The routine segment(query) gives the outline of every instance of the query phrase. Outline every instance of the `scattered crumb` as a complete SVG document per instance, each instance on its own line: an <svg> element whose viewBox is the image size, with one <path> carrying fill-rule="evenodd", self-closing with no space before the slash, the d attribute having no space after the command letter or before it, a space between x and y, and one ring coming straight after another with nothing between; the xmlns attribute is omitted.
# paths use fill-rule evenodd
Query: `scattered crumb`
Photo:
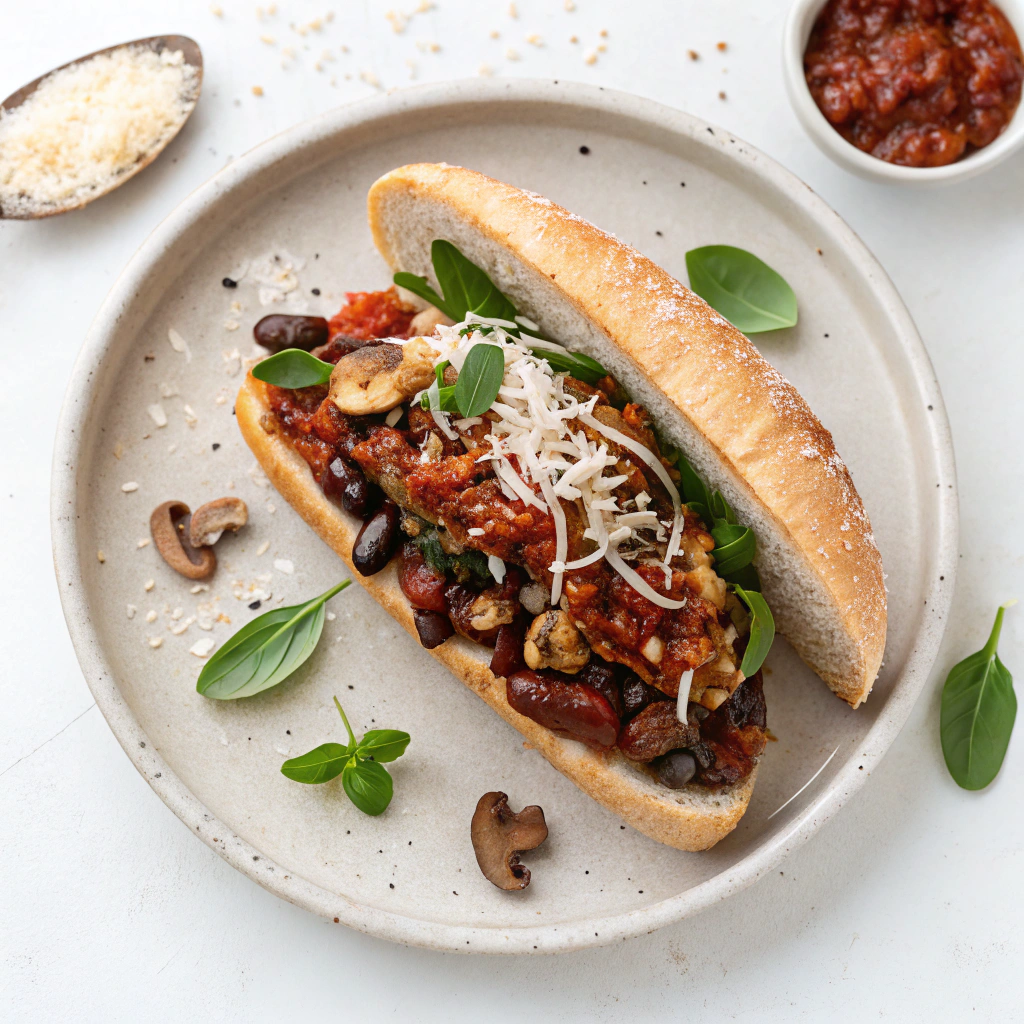
<svg viewBox="0 0 1024 1024"><path fill-rule="evenodd" d="M223 17L223 9L218 5L210 5L210 11L214 16L219 17Z"/></svg>
<svg viewBox="0 0 1024 1024"><path fill-rule="evenodd" d="M203 592L209 592L209 585L201 583L196 584L190 588L190 593L194 595Z"/></svg>
<svg viewBox="0 0 1024 1024"><path fill-rule="evenodd" d="M141 549L148 546L150 543L150 538L140 538L137 542L137 549Z"/></svg>
<svg viewBox="0 0 1024 1024"><path fill-rule="evenodd" d="M273 563L275 569L286 574L292 574L294 570L294 566L292 561L287 559L275 559Z"/></svg>
<svg viewBox="0 0 1024 1024"><path fill-rule="evenodd" d="M514 2L509 4L508 10L507 12L509 17L514 18L518 18L518 12L516 4Z"/></svg>
<svg viewBox="0 0 1024 1024"><path fill-rule="evenodd" d="M173 327L168 330L168 339L171 347L177 352L186 356L186 362L191 362L191 353L190 348L187 342Z"/></svg>
<svg viewBox="0 0 1024 1024"><path fill-rule="evenodd" d="M505 50L505 58L510 61L519 61L519 55L517 51L510 47Z"/></svg>
<svg viewBox="0 0 1024 1024"><path fill-rule="evenodd" d="M153 403L146 408L149 415L158 428L166 427L168 421L167 416L165 411L160 403Z"/></svg>
<svg viewBox="0 0 1024 1024"><path fill-rule="evenodd" d="M198 418L190 405L184 404L182 409L185 420L189 427L195 427L198 421Z"/></svg>
<svg viewBox="0 0 1024 1024"><path fill-rule="evenodd" d="M153 590L155 586L155 580L151 579L144 582L144 591L149 592Z"/></svg>
<svg viewBox="0 0 1024 1024"><path fill-rule="evenodd" d="M328 611L326 614L326 619L329 621L335 621L337 616L334 612Z"/></svg>
<svg viewBox="0 0 1024 1024"><path fill-rule="evenodd" d="M719 91L718 96L720 100L726 100L727 96L725 92L726 91Z"/></svg>
<svg viewBox="0 0 1024 1024"><path fill-rule="evenodd" d="M693 61L699 60L699 53L693 49L689 49L687 52L688 57Z"/></svg>
<svg viewBox="0 0 1024 1024"><path fill-rule="evenodd" d="M598 35L602 38L607 38L609 33L608 33L607 29L601 29Z"/></svg>
<svg viewBox="0 0 1024 1024"><path fill-rule="evenodd" d="M97 551L97 561L101 564L105 563L106 559L105 554L102 549Z"/></svg>
<svg viewBox="0 0 1024 1024"><path fill-rule="evenodd" d="M162 381L159 385L159 391L162 398L166 398L175 397L179 395L178 387Z"/></svg>
<svg viewBox="0 0 1024 1024"><path fill-rule="evenodd" d="M542 37L535 32L525 36L525 41L529 44L538 47L543 47L543 42Z"/></svg>
<svg viewBox="0 0 1024 1024"><path fill-rule="evenodd" d="M157 620L157 612L151 609L146 615L146 622L151 623Z"/></svg>
<svg viewBox="0 0 1024 1024"><path fill-rule="evenodd" d="M597 62L598 56L595 50L591 50L585 54L583 59L585 64L589 65L593 65Z"/></svg>
<svg viewBox="0 0 1024 1024"><path fill-rule="evenodd" d="M132 604L126 604L126 615L129 620L133 619L137 611L137 607Z"/></svg>
<svg viewBox="0 0 1024 1024"><path fill-rule="evenodd" d="M264 93L262 86L254 85L251 90L253 95L259 97L263 97Z"/></svg>
<svg viewBox="0 0 1024 1024"><path fill-rule="evenodd" d="M139 486L137 482L130 481L121 485L121 490L125 493L131 493L138 490Z"/></svg>
<svg viewBox="0 0 1024 1024"><path fill-rule="evenodd" d="M255 552L257 556L262 556L268 550L270 545L269 541L263 541L259 546Z"/></svg>
<svg viewBox="0 0 1024 1024"><path fill-rule="evenodd" d="M488 34L491 39L496 39L500 38L500 32L495 29Z"/></svg>
<svg viewBox="0 0 1024 1024"><path fill-rule="evenodd" d="M123 456L124 450L123 444L121 442L117 442L113 449L113 454L116 459L120 460Z"/></svg>
<svg viewBox="0 0 1024 1024"><path fill-rule="evenodd" d="M181 619L184 613L182 608L176 607L170 614L170 618L175 621Z"/></svg>
<svg viewBox="0 0 1024 1024"><path fill-rule="evenodd" d="M268 45L275 45L276 41L274 37L268 34L261 34L259 38L264 43Z"/></svg>
<svg viewBox="0 0 1024 1024"><path fill-rule="evenodd" d="M378 89L382 88L379 78L371 71L365 69L359 72L361 80L372 87Z"/></svg>
<svg viewBox="0 0 1024 1024"><path fill-rule="evenodd" d="M162 637L157 636L148 638L148 642L150 647L154 649L158 648L162 645L163 641Z"/></svg>
<svg viewBox="0 0 1024 1024"><path fill-rule="evenodd" d="M196 616L190 616L190 617L183 619L173 626L168 627L173 635L177 636L183 634L196 620Z"/></svg>
<svg viewBox="0 0 1024 1024"><path fill-rule="evenodd" d="M564 0L564 11L571 12L575 11L576 7L574 0Z"/></svg>
<svg viewBox="0 0 1024 1024"><path fill-rule="evenodd" d="M493 69L489 65L485 64L481 64L478 69L477 73L479 76L488 77L493 76Z"/></svg>
<svg viewBox="0 0 1024 1024"><path fill-rule="evenodd" d="M603 43L597 45L596 49L598 53L603 53L607 51L607 45Z"/></svg>
<svg viewBox="0 0 1024 1024"><path fill-rule="evenodd" d="M569 40L571 44L577 44L579 41L578 36L574 35L572 35Z"/></svg>
<svg viewBox="0 0 1024 1024"><path fill-rule="evenodd" d="M266 507L269 514L276 514L276 506L272 503L268 502Z"/></svg>
<svg viewBox="0 0 1024 1024"><path fill-rule="evenodd" d="M721 41L716 44L717 50L721 52L725 52L728 47L726 42Z"/></svg>

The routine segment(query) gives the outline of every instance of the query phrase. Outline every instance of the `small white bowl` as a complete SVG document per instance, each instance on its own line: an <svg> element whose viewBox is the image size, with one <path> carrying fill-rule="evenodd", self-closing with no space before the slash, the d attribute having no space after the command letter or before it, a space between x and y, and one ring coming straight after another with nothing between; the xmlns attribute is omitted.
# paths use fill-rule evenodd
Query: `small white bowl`
<svg viewBox="0 0 1024 1024"><path fill-rule="evenodd" d="M1024 144L1024 101L1017 109L1008 126L991 144L954 163L940 167L918 168L896 165L872 156L846 141L824 116L813 99L805 79L803 55L812 27L827 0L794 0L787 17L783 35L783 72L789 98L800 121L818 147L841 166L865 178L886 183L935 185L961 181L981 173L999 163ZM1024 40L1024 0L996 0L1020 39Z"/></svg>

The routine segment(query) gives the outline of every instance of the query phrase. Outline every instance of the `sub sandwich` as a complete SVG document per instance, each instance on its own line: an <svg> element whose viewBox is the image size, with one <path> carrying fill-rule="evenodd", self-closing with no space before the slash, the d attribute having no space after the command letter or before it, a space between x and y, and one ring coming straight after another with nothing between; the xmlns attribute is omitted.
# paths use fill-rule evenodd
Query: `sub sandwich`
<svg viewBox="0 0 1024 1024"><path fill-rule="evenodd" d="M729 322L639 252L538 195L457 166L423 164L401 167L376 181L369 193L369 222L376 246L395 274L392 288L352 295L306 360L322 382L272 370L276 356L255 364L235 404L240 430L271 482L394 618L580 788L644 834L682 850L707 850L735 827L748 805L767 732L761 665L777 629L838 696L855 709L868 694L880 666L887 627L881 561L865 510L830 435L795 390Z"/></svg>

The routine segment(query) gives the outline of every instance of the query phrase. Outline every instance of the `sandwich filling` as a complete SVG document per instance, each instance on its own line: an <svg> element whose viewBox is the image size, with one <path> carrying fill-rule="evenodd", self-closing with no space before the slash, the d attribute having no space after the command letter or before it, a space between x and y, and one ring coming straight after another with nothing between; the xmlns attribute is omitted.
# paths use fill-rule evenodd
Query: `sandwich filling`
<svg viewBox="0 0 1024 1024"><path fill-rule="evenodd" d="M572 354L538 335L533 323L471 313L454 325L434 309L418 312L391 291L355 294L330 325L330 339L312 354L335 366L328 385L292 389L266 384L265 431L283 434L306 461L324 492L365 518L356 553L369 531L376 538L389 516L401 529L388 543L399 557L399 582L412 605L423 646L434 647L454 633L494 649L491 670L505 679L510 706L541 724L599 749L615 749L671 787L728 785L748 776L765 744L765 709L759 666L747 679L741 669L750 627L748 609L716 571L716 541L703 518L682 499L679 466L663 451L647 413L608 375L586 382L571 375ZM478 346L496 347L497 396L479 415L461 415L452 396Z"/></svg>

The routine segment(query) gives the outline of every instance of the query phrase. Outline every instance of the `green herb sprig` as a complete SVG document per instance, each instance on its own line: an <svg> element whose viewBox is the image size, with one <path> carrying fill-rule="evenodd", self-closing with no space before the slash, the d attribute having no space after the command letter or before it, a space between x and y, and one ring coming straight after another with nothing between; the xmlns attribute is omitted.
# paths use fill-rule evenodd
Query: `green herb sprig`
<svg viewBox="0 0 1024 1024"><path fill-rule="evenodd" d="M516 325L504 328L510 335L521 338L525 336L541 338L540 334L521 324L516 306L496 286L487 274L463 255L451 242L435 238L431 248L431 257L435 276L444 295L436 293L424 277L405 272L396 273L393 279L395 284L408 290L435 306L456 323L464 322L471 314L492 319L500 319ZM556 373L566 373L593 386L608 373L596 360L581 354L555 352L538 346L532 350L536 356L547 360ZM482 333L493 333L493 326L482 325Z"/></svg>
<svg viewBox="0 0 1024 1024"><path fill-rule="evenodd" d="M746 335L795 326L798 317L796 296L786 281L774 270L753 254L737 247L722 245L710 245L688 251L685 256L690 288Z"/></svg>
<svg viewBox="0 0 1024 1024"><path fill-rule="evenodd" d="M303 604L275 609L258 616L228 639L205 664L197 681L196 691L209 698L222 700L248 697L277 685L293 673L310 657L322 634L326 602L351 584L351 579L346 579L319 596Z"/></svg>
<svg viewBox="0 0 1024 1024"><path fill-rule="evenodd" d="M321 784L332 780L340 774L345 792L356 807L368 815L375 816L382 814L393 798L393 780L383 763L394 761L403 755L410 741L409 733L396 730L370 730L360 739L356 738L340 702L334 696L334 703L344 723L349 739L348 745L325 743L303 755L285 761L280 770L289 779L306 784Z"/></svg>
<svg viewBox="0 0 1024 1024"><path fill-rule="evenodd" d="M944 684L941 701L940 728L941 745L948 770L958 785L967 790L980 790L989 785L997 775L1003 762L1015 721L1017 706L1012 677L999 658L997 650L1005 611L1009 603L998 608L990 635L984 647L953 667Z"/></svg>
<svg viewBox="0 0 1024 1024"><path fill-rule="evenodd" d="M252 369L252 373L255 378L282 388L294 389L326 383L330 378L335 365L318 359L303 349L292 348L283 350L257 363Z"/></svg>
<svg viewBox="0 0 1024 1024"><path fill-rule="evenodd" d="M751 624L748 642L740 668L744 676L749 678L761 668L773 644L775 633L774 619L767 603L758 591L749 591L739 585L734 585L734 592L746 606L751 615Z"/></svg>

